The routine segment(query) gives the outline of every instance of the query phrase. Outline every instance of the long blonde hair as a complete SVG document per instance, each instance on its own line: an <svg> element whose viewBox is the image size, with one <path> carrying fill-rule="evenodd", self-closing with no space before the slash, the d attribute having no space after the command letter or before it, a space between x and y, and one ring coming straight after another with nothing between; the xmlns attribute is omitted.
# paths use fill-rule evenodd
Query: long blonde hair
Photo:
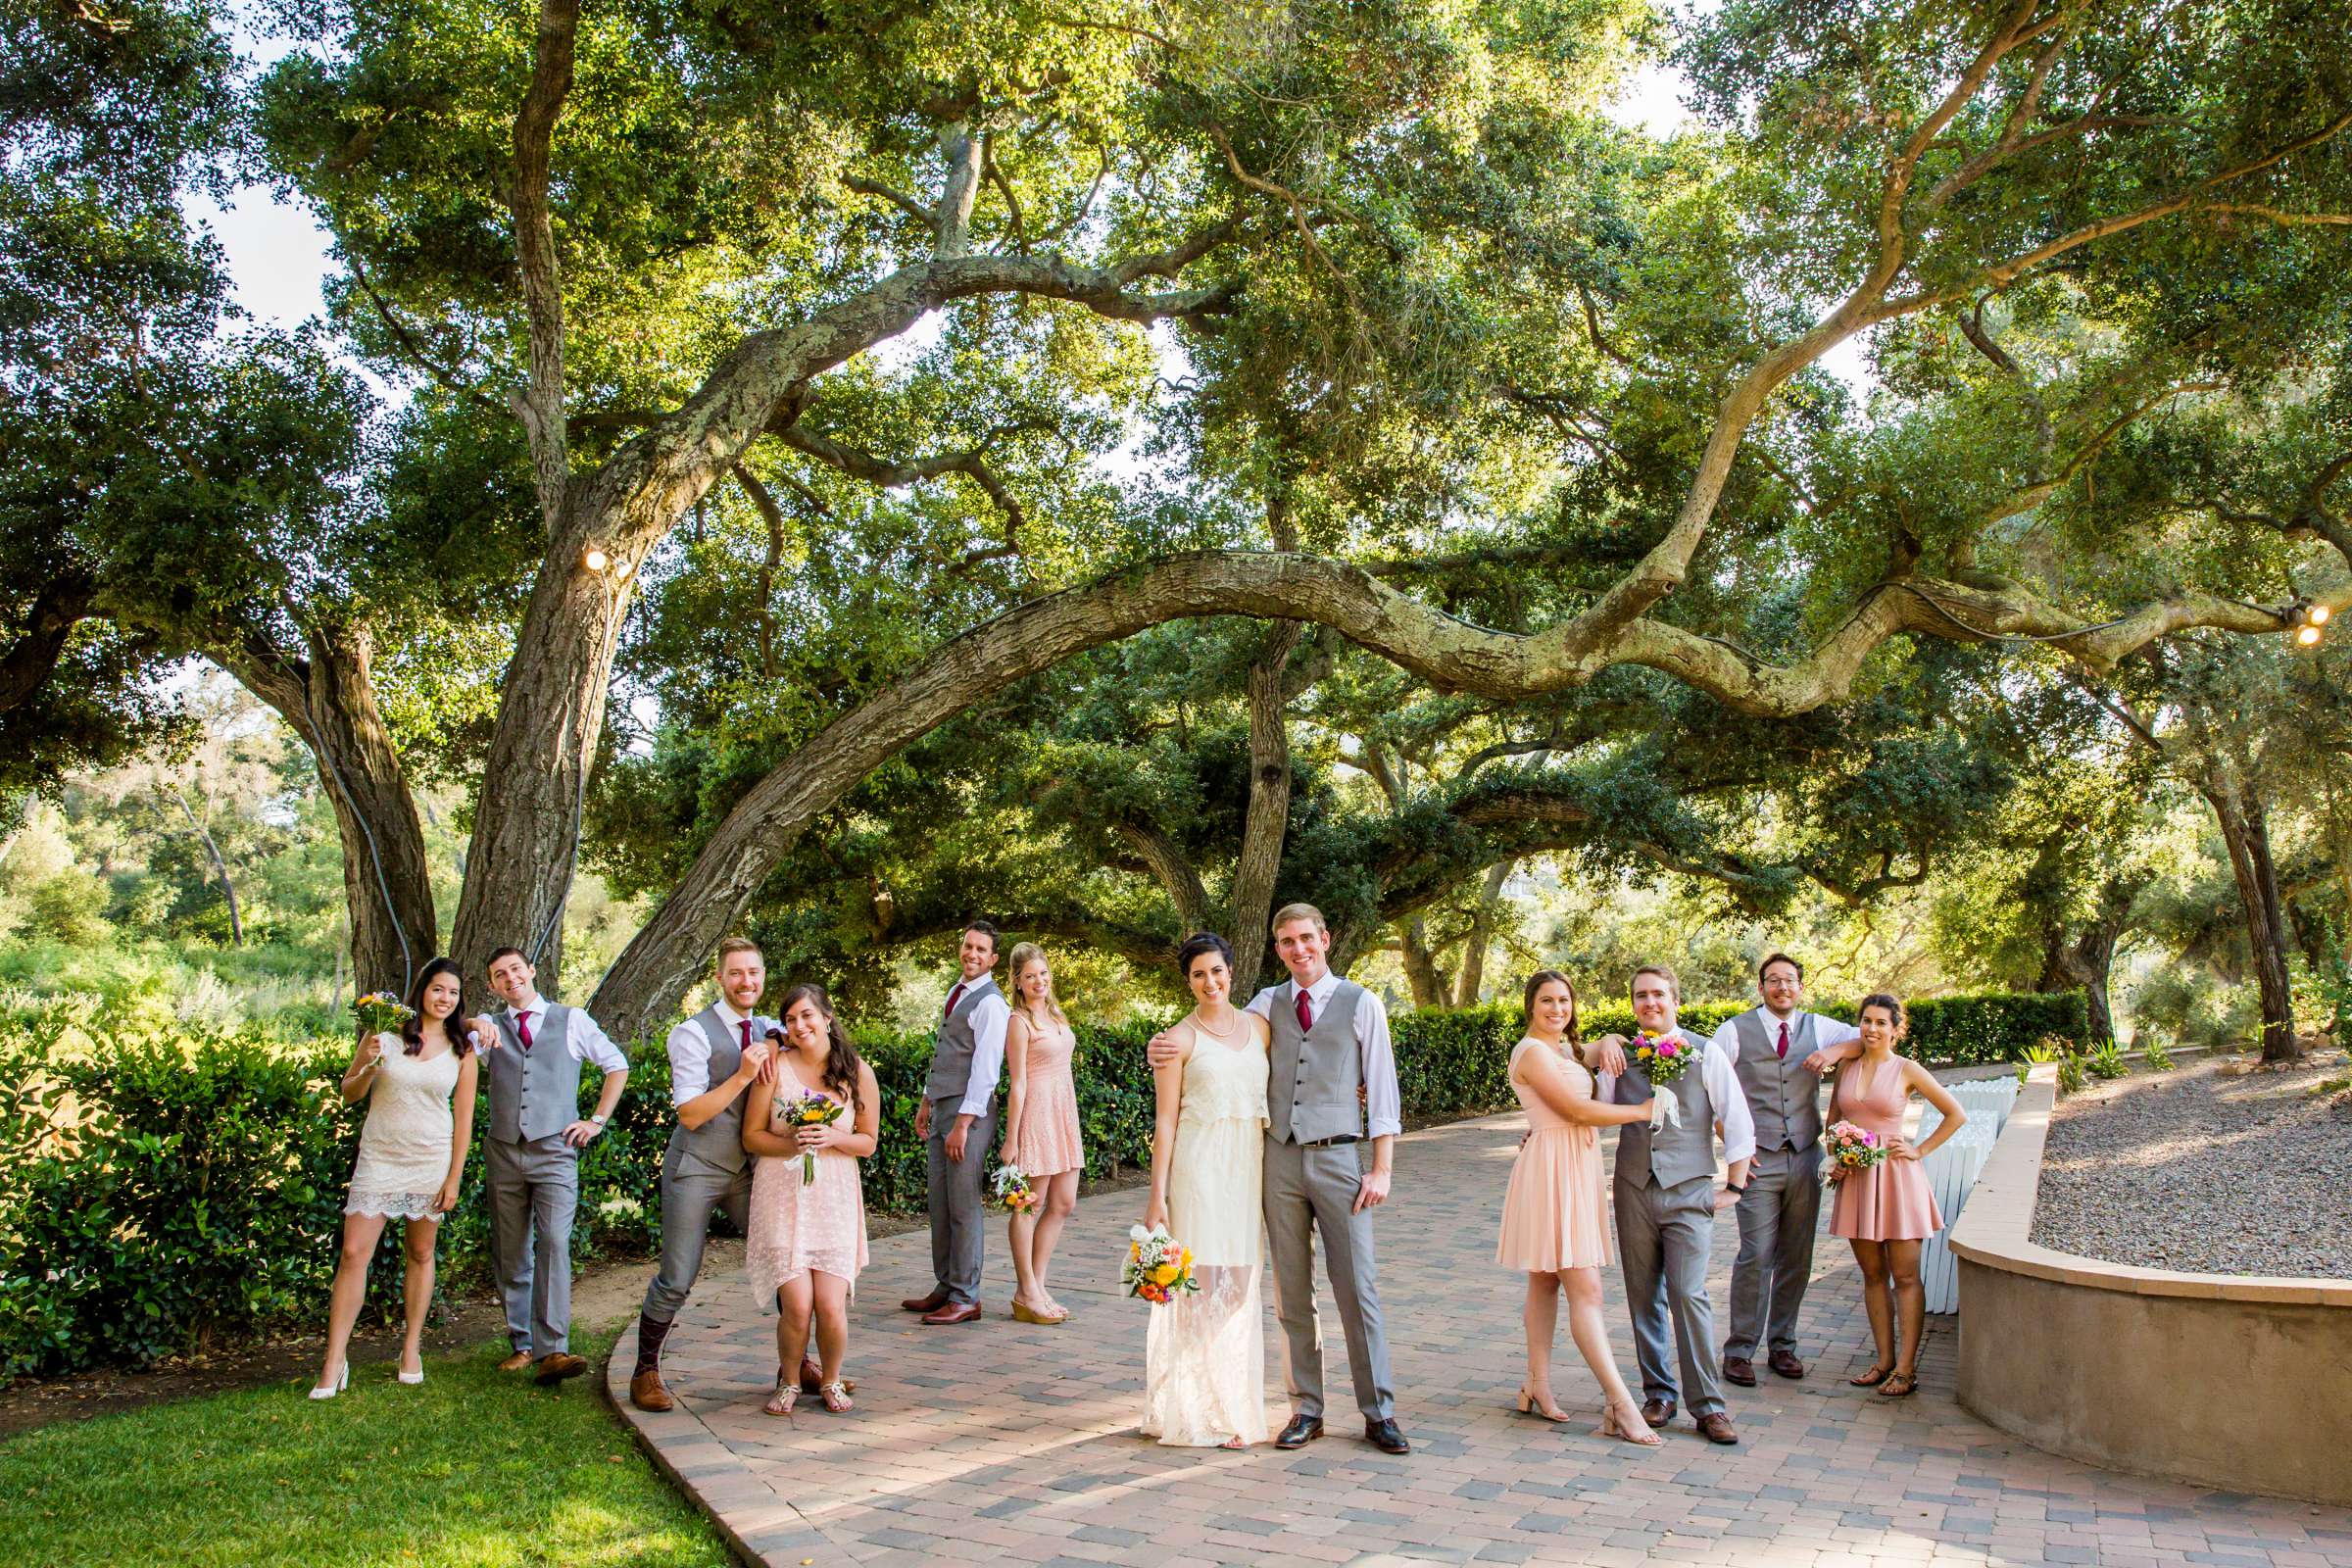
<svg viewBox="0 0 2352 1568"><path fill-rule="evenodd" d="M1047 956L1041 945L1024 941L1013 948L1009 956L1009 966L1019 1010L1025 1017L1030 1004L1021 990L1021 975L1031 961L1047 961ZM1067 1017L1054 992L1049 960L1049 987L1043 1004L1055 1023L1067 1026Z"/></svg>

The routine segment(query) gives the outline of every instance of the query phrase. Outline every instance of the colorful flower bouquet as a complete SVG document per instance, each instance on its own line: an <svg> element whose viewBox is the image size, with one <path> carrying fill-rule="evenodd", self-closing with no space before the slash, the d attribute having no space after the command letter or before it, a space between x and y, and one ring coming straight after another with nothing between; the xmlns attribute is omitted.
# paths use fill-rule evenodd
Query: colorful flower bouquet
<svg viewBox="0 0 2352 1568"><path fill-rule="evenodd" d="M1696 1051L1676 1037L1642 1034L1635 1041L1632 1055L1634 1065L1653 1087L1661 1087L1674 1083L1688 1071L1697 1054Z"/></svg>
<svg viewBox="0 0 2352 1568"><path fill-rule="evenodd" d="M1039 1200L1025 1172L1016 1164L1004 1164L997 1169L993 1182L993 1197L998 1205L1012 1213L1025 1212L1035 1207Z"/></svg>
<svg viewBox="0 0 2352 1568"><path fill-rule="evenodd" d="M1192 1252L1178 1245L1163 1226L1148 1229L1138 1224L1130 1228L1130 1255L1122 1267L1121 1280L1126 1294L1156 1305L1169 1303L1177 1295L1197 1292L1200 1288L1192 1266Z"/></svg>
<svg viewBox="0 0 2352 1568"><path fill-rule="evenodd" d="M395 995L388 992L375 992L359 997L351 1005L360 1027L370 1036L383 1033L399 1033L416 1014Z"/></svg>
<svg viewBox="0 0 2352 1568"><path fill-rule="evenodd" d="M843 1102L820 1094L805 1093L786 1102L782 1108L783 1119L788 1126L795 1128L836 1124L843 1116L848 1108ZM812 1182L815 1170L814 1151L805 1152L801 1155L804 1185Z"/></svg>
<svg viewBox="0 0 2352 1568"><path fill-rule="evenodd" d="M1828 1156L1826 1171L1829 1179L1834 1182L1847 1172L1866 1169L1881 1163L1886 1157L1886 1147L1880 1136L1847 1120L1838 1120L1830 1126L1823 1135L1823 1144Z"/></svg>

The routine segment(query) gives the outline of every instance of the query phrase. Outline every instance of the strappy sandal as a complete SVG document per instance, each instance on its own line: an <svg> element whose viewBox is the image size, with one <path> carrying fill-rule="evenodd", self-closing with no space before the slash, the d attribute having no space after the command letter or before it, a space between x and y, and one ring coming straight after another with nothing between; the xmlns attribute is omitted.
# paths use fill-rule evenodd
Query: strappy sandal
<svg viewBox="0 0 2352 1568"><path fill-rule="evenodd" d="M1890 1375L1889 1371L1874 1362L1863 1375L1848 1380L1849 1386L1864 1388L1875 1388L1884 1384Z"/></svg>
<svg viewBox="0 0 2352 1568"><path fill-rule="evenodd" d="M1661 1446L1663 1441L1659 1434L1648 1427L1637 1408L1630 1423L1625 1420L1614 1403L1605 1404L1602 1424L1596 1431L1596 1435L1615 1438L1641 1446Z"/></svg>
<svg viewBox="0 0 2352 1568"><path fill-rule="evenodd" d="M1532 1416L1557 1424L1570 1422L1574 1418L1557 1406L1556 1401L1548 1398L1540 1401L1523 1384L1516 1395L1515 1407L1518 1413Z"/></svg>
<svg viewBox="0 0 2352 1568"><path fill-rule="evenodd" d="M800 1391L797 1375L779 1372L773 1392L763 1406L763 1412L769 1416L788 1417L792 1415Z"/></svg>
<svg viewBox="0 0 2352 1568"><path fill-rule="evenodd" d="M1897 1371L1888 1375L1878 1388L1878 1396L1891 1398L1908 1396L1916 1391L1918 1380L1914 1372Z"/></svg>
<svg viewBox="0 0 2352 1568"><path fill-rule="evenodd" d="M855 1407L847 1384L841 1380L823 1384L820 1388L819 1396L827 1411L837 1414L847 1413Z"/></svg>

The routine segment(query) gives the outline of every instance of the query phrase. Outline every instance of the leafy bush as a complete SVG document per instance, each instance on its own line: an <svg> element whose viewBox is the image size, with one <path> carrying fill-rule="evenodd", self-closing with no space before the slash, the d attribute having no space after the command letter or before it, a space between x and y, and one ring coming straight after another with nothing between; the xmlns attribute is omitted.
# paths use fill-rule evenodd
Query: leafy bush
<svg viewBox="0 0 2352 1568"><path fill-rule="evenodd" d="M2156 1072L2169 1071L2175 1064L2167 1048L2160 1042L2151 1040L2143 1051L2143 1057L2149 1069Z"/></svg>
<svg viewBox="0 0 2352 1568"><path fill-rule="evenodd" d="M2129 1074L2129 1067L2124 1058L2121 1048L2113 1040L2097 1044L2086 1055L2083 1062L2090 1076L2103 1080L2121 1079Z"/></svg>
<svg viewBox="0 0 2352 1568"><path fill-rule="evenodd" d="M27 903L24 927L28 936L82 947L103 943L112 933L104 915L111 895L104 881L74 868L47 878L32 888Z"/></svg>
<svg viewBox="0 0 2352 1568"><path fill-rule="evenodd" d="M2081 1092L2086 1085L2087 1079L2082 1058L2071 1054L2061 1057L2058 1066L2058 1091L2061 1097Z"/></svg>

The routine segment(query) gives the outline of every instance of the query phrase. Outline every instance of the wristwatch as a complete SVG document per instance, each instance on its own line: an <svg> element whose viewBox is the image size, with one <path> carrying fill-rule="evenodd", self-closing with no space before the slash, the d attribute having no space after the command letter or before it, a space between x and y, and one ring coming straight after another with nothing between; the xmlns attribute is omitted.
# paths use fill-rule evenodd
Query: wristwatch
<svg viewBox="0 0 2352 1568"><path fill-rule="evenodd" d="M607 1125L608 1117L603 1114L593 1114L587 1119L595 1125L601 1128Z"/></svg>

